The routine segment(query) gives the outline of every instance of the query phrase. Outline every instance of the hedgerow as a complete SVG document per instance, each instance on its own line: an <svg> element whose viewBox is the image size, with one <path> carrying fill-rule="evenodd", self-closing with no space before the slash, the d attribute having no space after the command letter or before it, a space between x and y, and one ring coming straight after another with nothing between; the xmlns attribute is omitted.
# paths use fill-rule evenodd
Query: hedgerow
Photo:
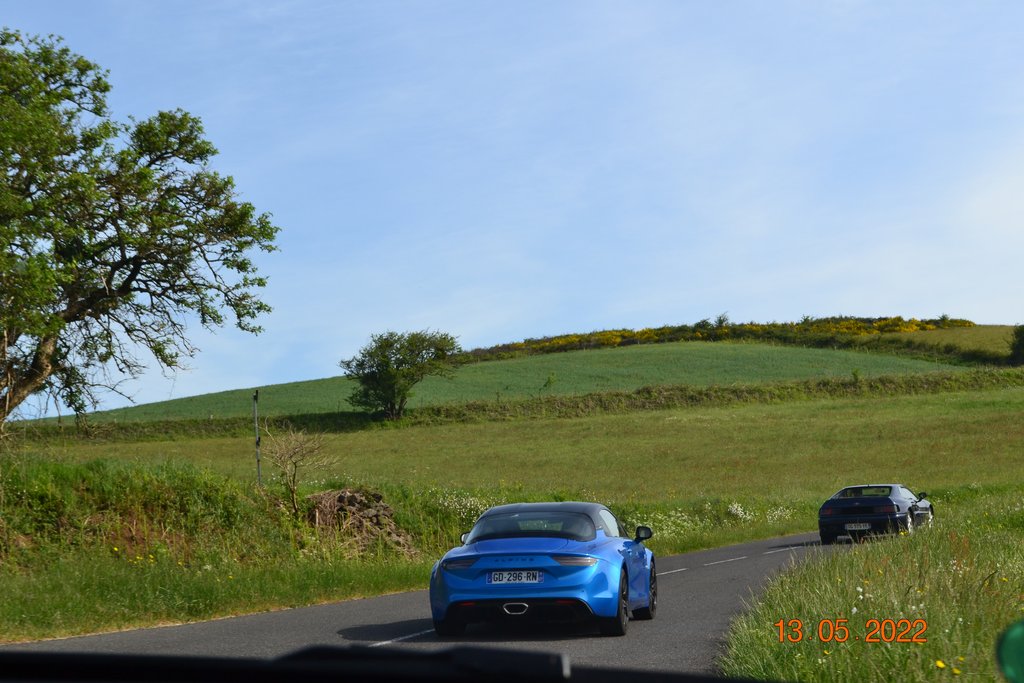
<svg viewBox="0 0 1024 683"><path fill-rule="evenodd" d="M883 339L882 334L976 326L972 321L944 316L934 319L906 319L902 317L864 318L841 316L822 318L805 317L800 322L778 323L732 323L723 313L714 320L704 319L692 325L666 326L636 330L626 328L535 338L468 351L462 355L463 362L505 359L529 355L642 344L688 341L705 341L746 340L816 347L851 348L876 348L880 350L904 350L973 363L1004 363L1005 357L950 346L941 347L888 337ZM873 338L875 342L866 342L864 338Z"/></svg>

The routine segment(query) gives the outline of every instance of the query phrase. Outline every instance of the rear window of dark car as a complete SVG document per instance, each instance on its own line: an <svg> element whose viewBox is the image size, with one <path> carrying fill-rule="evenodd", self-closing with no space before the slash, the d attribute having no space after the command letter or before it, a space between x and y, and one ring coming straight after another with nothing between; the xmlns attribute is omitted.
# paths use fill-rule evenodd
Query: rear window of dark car
<svg viewBox="0 0 1024 683"><path fill-rule="evenodd" d="M471 543L489 539L539 536L552 537L562 537L580 541L594 540L596 533L595 525L588 515L580 513L552 511L530 511L526 512L502 513L487 515L481 518L470 532L466 542Z"/></svg>
<svg viewBox="0 0 1024 683"><path fill-rule="evenodd" d="M887 497L891 495L892 491L892 487L888 486L867 486L863 487L850 487L842 490L833 497L841 499L846 498L869 497Z"/></svg>

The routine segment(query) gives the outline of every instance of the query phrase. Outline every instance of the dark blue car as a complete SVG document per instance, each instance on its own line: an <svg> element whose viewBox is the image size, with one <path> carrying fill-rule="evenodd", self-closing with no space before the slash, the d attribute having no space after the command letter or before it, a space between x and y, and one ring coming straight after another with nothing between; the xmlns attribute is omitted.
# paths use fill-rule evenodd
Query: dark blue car
<svg viewBox="0 0 1024 683"><path fill-rule="evenodd" d="M915 527L929 523L934 515L934 509L924 492L916 494L906 487L899 484L873 484L845 487L824 502L819 511L819 531L822 545L834 543L839 536L848 536L855 540L870 534L896 533L901 532L912 533Z"/></svg>
<svg viewBox="0 0 1024 683"><path fill-rule="evenodd" d="M605 635L624 635L630 618L652 619L658 602L654 554L642 543L653 535L649 527L640 526L630 535L607 507L596 503L558 502L502 505L487 510L463 538L463 545L448 551L432 569L429 596L435 632L444 637L461 633L468 623L495 620L595 621Z"/></svg>

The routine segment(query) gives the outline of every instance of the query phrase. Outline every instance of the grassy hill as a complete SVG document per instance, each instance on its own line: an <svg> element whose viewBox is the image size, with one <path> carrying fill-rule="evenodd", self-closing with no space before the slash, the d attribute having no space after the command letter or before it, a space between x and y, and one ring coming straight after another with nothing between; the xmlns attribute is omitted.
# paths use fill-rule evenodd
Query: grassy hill
<svg viewBox="0 0 1024 683"><path fill-rule="evenodd" d="M955 370L955 365L884 354L749 343L676 342L547 354L469 364L459 368L453 380L431 377L416 387L409 408L480 401L510 400L547 396L566 396L608 391L628 391L647 386L757 384L782 381L850 377L854 372L864 378ZM253 387L94 413L92 421L136 421L250 417ZM260 415L273 416L320 414L354 410L346 399L355 385L346 377L324 379L260 387Z"/></svg>
<svg viewBox="0 0 1024 683"><path fill-rule="evenodd" d="M888 333L879 336L883 338L895 339L917 345L941 348L948 346L965 351L978 351L995 355L1003 355L1008 354L1014 327L1007 325L978 325L973 327L957 327L914 332Z"/></svg>

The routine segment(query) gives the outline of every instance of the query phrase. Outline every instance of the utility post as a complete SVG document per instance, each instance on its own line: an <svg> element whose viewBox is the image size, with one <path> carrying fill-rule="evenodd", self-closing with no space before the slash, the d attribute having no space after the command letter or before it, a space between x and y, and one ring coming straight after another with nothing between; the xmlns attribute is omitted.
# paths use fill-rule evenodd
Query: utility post
<svg viewBox="0 0 1024 683"><path fill-rule="evenodd" d="M255 449L258 485L262 487L261 472L261 461L260 452L261 438L258 423L258 401L259 391L257 388L253 395L253 411L255 442Z"/></svg>

